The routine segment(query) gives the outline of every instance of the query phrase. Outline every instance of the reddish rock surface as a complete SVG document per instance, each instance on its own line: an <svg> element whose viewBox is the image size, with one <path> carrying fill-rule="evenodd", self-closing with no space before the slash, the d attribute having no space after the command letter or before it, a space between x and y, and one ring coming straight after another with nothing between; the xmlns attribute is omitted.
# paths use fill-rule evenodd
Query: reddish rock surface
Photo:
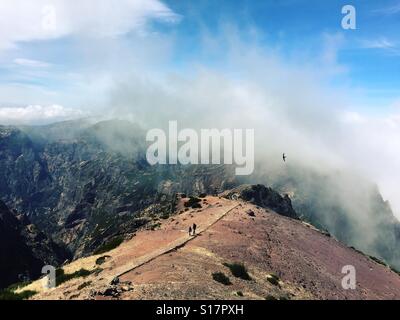
<svg viewBox="0 0 400 320"><path fill-rule="evenodd" d="M111 257L101 267L102 271L85 279L76 279L60 286L51 292L42 292L34 299L105 299L101 293L110 286L110 279L119 275L120 283L112 299L400 299L400 276L384 266L300 221L279 215L272 211L258 207L252 204L215 197L207 197L202 203L202 209L192 209L184 211L183 200L178 209L178 214L166 220L161 220L161 226L154 231L148 230L139 231L133 238L107 254ZM342 289L342 268L347 265L355 266L357 283L355 291ZM236 262L244 264L252 280L243 280L232 275L231 270L223 264ZM212 273L221 272L228 276L232 284L224 285L212 279ZM194 223L199 226L199 235L189 238L188 227ZM279 278L278 283L272 283L268 280L273 273ZM89 284L80 290L76 288L85 281Z"/></svg>

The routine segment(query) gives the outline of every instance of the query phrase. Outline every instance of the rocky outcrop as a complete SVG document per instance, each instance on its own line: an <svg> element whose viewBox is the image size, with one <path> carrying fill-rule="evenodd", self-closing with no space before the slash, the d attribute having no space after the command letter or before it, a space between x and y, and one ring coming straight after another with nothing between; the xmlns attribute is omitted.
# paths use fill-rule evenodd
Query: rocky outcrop
<svg viewBox="0 0 400 320"><path fill-rule="evenodd" d="M259 184L260 185L244 185L222 193L225 198L233 199L237 198L252 203L261 207L270 209L281 215L295 219L298 219L298 215L293 208L290 198L286 195L282 197L280 194L272 189Z"/></svg>

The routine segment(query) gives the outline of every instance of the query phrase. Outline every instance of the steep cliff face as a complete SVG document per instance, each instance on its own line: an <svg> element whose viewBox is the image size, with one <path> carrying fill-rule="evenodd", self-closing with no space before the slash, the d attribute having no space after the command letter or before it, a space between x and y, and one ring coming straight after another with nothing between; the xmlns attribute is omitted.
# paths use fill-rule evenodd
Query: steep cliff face
<svg viewBox="0 0 400 320"><path fill-rule="evenodd" d="M7 203L11 203L22 212L26 212L34 213L36 207L42 205L46 200L42 192L51 181L51 177L48 174L45 162L40 157L39 151L35 145L26 134L16 128L10 127L0 127L0 197Z"/></svg>
<svg viewBox="0 0 400 320"><path fill-rule="evenodd" d="M8 209L3 202L0 201L0 255L1 259L0 270L2 276L0 278L0 288L3 288L17 281L23 276L37 276L38 273L42 265L40 260L35 258L28 246L24 243L24 239L21 235L21 229L17 219Z"/></svg>
<svg viewBox="0 0 400 320"><path fill-rule="evenodd" d="M150 166L145 159L144 134L139 128L125 121L107 121L84 127L81 122L76 130L65 135L65 139L59 139L66 127L72 129L70 124L60 124L60 133L55 126L23 128L0 128L2 133L0 157L0 171L4 179L0 194L9 205L28 216L42 230L49 234L58 243L66 247L76 257L92 253L95 249L114 237L129 234L148 221L172 212L176 192L185 192L189 194L210 193L217 193L235 184L231 169L223 166Z"/></svg>
<svg viewBox="0 0 400 320"><path fill-rule="evenodd" d="M4 202L0 201L0 275L0 288L3 288L13 283L31 279L35 279L40 275L42 267L46 265L52 265L56 266L63 262L68 256L68 253L56 245L33 225L26 216L16 214L10 211Z"/></svg>

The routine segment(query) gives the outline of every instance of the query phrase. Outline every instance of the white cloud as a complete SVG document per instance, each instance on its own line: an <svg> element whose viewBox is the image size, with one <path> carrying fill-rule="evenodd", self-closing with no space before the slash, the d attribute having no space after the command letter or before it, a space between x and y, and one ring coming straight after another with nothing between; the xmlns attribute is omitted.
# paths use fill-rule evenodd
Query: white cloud
<svg viewBox="0 0 400 320"><path fill-rule="evenodd" d="M25 67L41 68L45 68L50 66L51 64L42 61L27 59L22 58L18 58L13 60L14 64Z"/></svg>
<svg viewBox="0 0 400 320"><path fill-rule="evenodd" d="M325 33L323 36L324 45L324 49L322 55L322 65L328 73L334 74L333 75L347 72L348 71L346 67L338 62L338 53L345 41L343 34L339 33L333 34Z"/></svg>
<svg viewBox="0 0 400 320"><path fill-rule="evenodd" d="M345 111L342 116L342 119L344 123L351 124L357 124L364 123L366 122L366 118L364 116L357 112L353 111Z"/></svg>
<svg viewBox="0 0 400 320"><path fill-rule="evenodd" d="M87 115L86 113L80 110L67 108L59 105L39 106L41 105L31 105L24 107L0 107L0 124L27 124L25 123L34 124L45 123L64 120L77 118L82 117Z"/></svg>
<svg viewBox="0 0 400 320"><path fill-rule="evenodd" d="M223 68L207 67L195 61L186 68L191 70L181 77L176 75L167 78L163 84L159 79L155 80L145 75L133 75L129 78L118 77L106 112L115 112L110 116L125 117L132 116L132 120L152 128L165 125L169 119L177 119L181 127L212 128L255 128L257 140L257 157L265 157L265 163L272 166L281 159L282 151L290 154L293 161L330 173L342 167L378 183L385 198L390 200L400 219L400 201L398 185L400 178L400 123L397 114L381 118L354 112L353 106L359 98L357 91L346 87L332 87L329 82L336 73L331 68L337 65L336 52L342 40L339 36L324 38L327 42L322 51L315 53L309 64L284 58L275 50L237 39L231 42L232 31L221 35L209 35L204 44L212 44L215 55L225 57Z"/></svg>
<svg viewBox="0 0 400 320"><path fill-rule="evenodd" d="M361 41L361 42L363 48L372 49L392 49L396 48L396 44L393 42L385 38L379 38L381 39L369 40L365 40Z"/></svg>
<svg viewBox="0 0 400 320"><path fill-rule="evenodd" d="M367 116L354 113L352 117L347 117L346 129L349 139L343 142L343 148L346 148L350 160L367 175L378 183L385 197L389 199L396 211L397 216L400 218L400 200L398 192L399 187L400 171L400 113L395 113L385 116L380 117L376 116Z"/></svg>
<svg viewBox="0 0 400 320"><path fill-rule="evenodd" d="M371 40L360 40L361 48L366 49L370 49L381 50L390 55L400 55L400 49L397 42L392 41L384 37L380 38Z"/></svg>
<svg viewBox="0 0 400 320"><path fill-rule="evenodd" d="M94 37L113 37L133 31L143 31L148 21L155 20L166 22L173 22L178 20L179 16L172 12L168 7L158 0L119 0L116 6L114 2L107 0L81 0L78 5L75 1L65 0L1 0L0 5L0 49L12 48L19 42L53 39L69 35L80 35Z"/></svg>
<svg viewBox="0 0 400 320"><path fill-rule="evenodd" d="M392 6L390 6L383 8L375 10L374 12L378 14L390 15L394 15L395 14L400 13L400 3L399 3Z"/></svg>

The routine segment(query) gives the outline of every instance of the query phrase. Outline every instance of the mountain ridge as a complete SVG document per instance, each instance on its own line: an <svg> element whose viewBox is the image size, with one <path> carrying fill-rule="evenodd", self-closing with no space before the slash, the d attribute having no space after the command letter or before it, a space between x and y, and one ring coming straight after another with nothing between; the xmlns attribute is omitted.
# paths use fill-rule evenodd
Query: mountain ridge
<svg viewBox="0 0 400 320"><path fill-rule="evenodd" d="M321 176L287 164L283 173L258 169L252 177L239 178L234 175L234 168L225 165L173 166L150 166L145 159L144 132L141 128L126 121L107 121L99 122L83 120L77 122L73 121L47 126L24 127L0 126L0 177L3 182L0 186L0 198L11 208L29 219L33 225L49 239L71 254L73 259L92 255L97 250L117 240L129 238L137 229L172 215L176 208L176 193L183 193L196 196L203 194L217 195L231 189L231 194L239 193L246 200L262 206L266 199L259 199L260 195L270 195L272 201L282 194L286 200L282 208L272 207L278 212L296 219L300 218L331 234L345 244L352 246L389 263L396 268L400 269L400 256L395 249L400 242L400 223L395 219L388 203L384 202L378 190L368 187L356 179L353 184L363 186L353 200L344 199L340 186L340 175ZM368 218L370 234L375 235L368 245L359 240L365 236L362 232L362 217ZM255 190L247 192L245 184L253 185L259 183ZM359 208L354 208L352 201L356 204L366 202ZM355 216L350 215L352 211L357 212Z"/></svg>

